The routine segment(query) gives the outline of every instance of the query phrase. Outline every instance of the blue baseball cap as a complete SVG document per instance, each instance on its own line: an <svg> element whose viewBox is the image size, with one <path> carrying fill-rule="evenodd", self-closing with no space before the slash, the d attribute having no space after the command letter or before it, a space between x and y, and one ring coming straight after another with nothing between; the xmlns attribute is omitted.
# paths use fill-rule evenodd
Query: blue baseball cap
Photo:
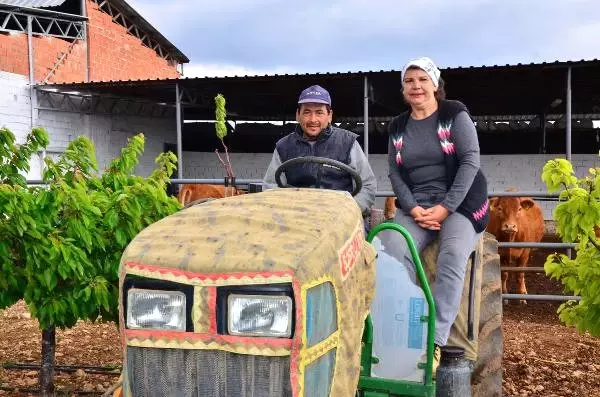
<svg viewBox="0 0 600 397"><path fill-rule="evenodd" d="M298 104L307 103L318 103L325 104L331 106L331 99L330 95L328 91L322 87L318 85L314 85L309 87L302 91L300 95L298 100Z"/></svg>

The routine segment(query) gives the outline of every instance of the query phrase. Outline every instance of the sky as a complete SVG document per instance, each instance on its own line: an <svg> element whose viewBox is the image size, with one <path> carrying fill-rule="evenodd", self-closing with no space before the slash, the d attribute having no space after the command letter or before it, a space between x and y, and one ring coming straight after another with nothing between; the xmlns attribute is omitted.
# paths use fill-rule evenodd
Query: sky
<svg viewBox="0 0 600 397"><path fill-rule="evenodd" d="M184 77L221 76L288 73L340 72L374 70L398 70L411 58L429 56L442 68L447 67L542 62L600 58L600 5L597 0L424 0L418 1L392 0L176 0L129 0L130 4L191 60L184 67Z"/></svg>

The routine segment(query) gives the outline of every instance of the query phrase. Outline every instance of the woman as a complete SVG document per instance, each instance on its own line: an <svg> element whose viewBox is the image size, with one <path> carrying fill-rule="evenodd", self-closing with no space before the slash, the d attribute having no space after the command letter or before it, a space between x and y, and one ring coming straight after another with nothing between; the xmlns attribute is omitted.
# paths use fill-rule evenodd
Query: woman
<svg viewBox="0 0 600 397"><path fill-rule="evenodd" d="M440 76L440 71L430 58L418 58L407 63L402 72L402 90L405 101L410 105L410 110L394 118L389 125L389 175L398 208L394 220L409 230L420 252L435 239L440 237L440 252L437 260L436 277L432 290L437 310L436 317L434 367L439 363L440 347L446 345L452 325L458 313L465 276L467 259L489 220L489 204L487 198L487 183L480 169L480 155L476 130L466 107L461 102L445 100L444 82ZM398 258L403 258L413 279L415 275L411 256L404 239L400 234L393 232L382 236L388 250Z"/></svg>

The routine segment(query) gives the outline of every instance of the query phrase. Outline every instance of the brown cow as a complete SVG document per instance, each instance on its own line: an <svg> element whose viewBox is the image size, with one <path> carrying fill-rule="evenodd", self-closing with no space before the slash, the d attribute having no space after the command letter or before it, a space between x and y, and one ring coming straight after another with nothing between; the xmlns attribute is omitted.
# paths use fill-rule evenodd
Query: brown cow
<svg viewBox="0 0 600 397"><path fill-rule="evenodd" d="M490 200L490 221L486 230L495 236L498 242L540 242L544 234L544 219L542 211L538 204L531 197L495 197ZM499 252L502 265L509 266L514 263L518 266L523 267L527 266L531 248L500 248ZM527 294L524 272L519 272L518 277L518 294ZM502 292L507 294L507 286L508 272L502 272Z"/></svg>
<svg viewBox="0 0 600 397"><path fill-rule="evenodd" d="M201 184L182 184L179 191L178 198L179 201L183 206L197 200L207 198L221 198L243 194L245 192L235 187L228 186L227 188L223 185Z"/></svg>
<svg viewBox="0 0 600 397"><path fill-rule="evenodd" d="M396 197L392 196L393 197L386 197L384 208L384 215L385 219L392 219L395 217L396 211L397 209L395 205L395 201Z"/></svg>

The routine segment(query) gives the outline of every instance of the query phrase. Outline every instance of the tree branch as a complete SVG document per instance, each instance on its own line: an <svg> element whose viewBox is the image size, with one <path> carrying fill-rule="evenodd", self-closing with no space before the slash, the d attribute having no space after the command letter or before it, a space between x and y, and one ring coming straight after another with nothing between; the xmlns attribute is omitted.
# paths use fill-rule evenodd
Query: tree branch
<svg viewBox="0 0 600 397"><path fill-rule="evenodd" d="M219 153L218 149L215 149L215 153L216 153L218 158L222 165L224 167L228 178L230 178L233 176L229 166L226 163L221 157Z"/></svg>
<svg viewBox="0 0 600 397"><path fill-rule="evenodd" d="M590 238L589 241L599 252L600 250L600 244L597 242L592 238Z"/></svg>

